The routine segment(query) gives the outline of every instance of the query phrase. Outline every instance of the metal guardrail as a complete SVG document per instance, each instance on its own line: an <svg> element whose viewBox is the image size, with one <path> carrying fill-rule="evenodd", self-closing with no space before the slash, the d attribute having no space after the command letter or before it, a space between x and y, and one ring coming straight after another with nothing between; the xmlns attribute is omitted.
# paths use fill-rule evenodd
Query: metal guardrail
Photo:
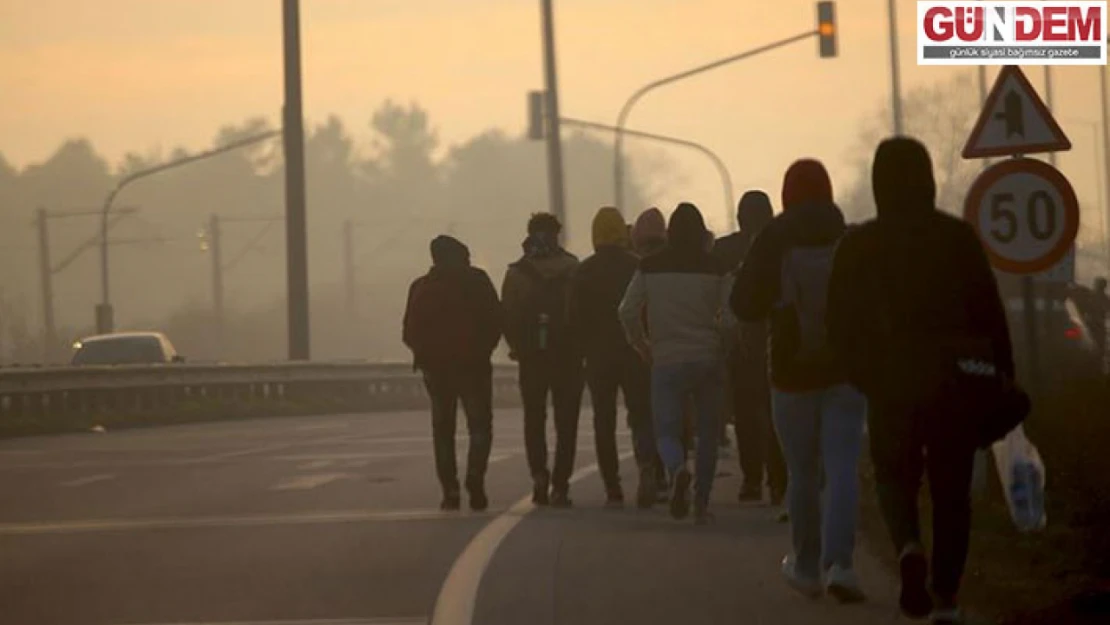
<svg viewBox="0 0 1110 625"><path fill-rule="evenodd" d="M25 416L58 416L68 414L89 414L108 411L133 413L172 410L185 404L216 400L257 404L288 402L319 404L321 410L335 409L372 411L423 408L428 403L421 375L408 364L384 363L281 363L258 365L209 365L97 366L0 369L0 417ZM494 402L503 404L517 398L516 367L512 365L494 365Z"/></svg>

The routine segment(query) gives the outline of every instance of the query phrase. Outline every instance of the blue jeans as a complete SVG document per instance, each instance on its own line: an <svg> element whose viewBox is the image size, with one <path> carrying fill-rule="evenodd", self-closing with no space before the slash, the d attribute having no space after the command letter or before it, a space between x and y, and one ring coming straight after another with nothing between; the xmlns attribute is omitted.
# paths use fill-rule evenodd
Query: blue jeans
<svg viewBox="0 0 1110 625"><path fill-rule="evenodd" d="M797 573L812 579L819 579L821 572L834 564L852 569L859 506L858 459L861 452L867 400L850 386L840 385L813 391L798 393L773 390L773 417L788 469L787 501ZM822 468L824 472L824 501L821 500Z"/></svg>
<svg viewBox="0 0 1110 625"><path fill-rule="evenodd" d="M682 434L684 409L687 398L692 396L696 410L697 438L695 496L702 503L708 502L716 470L721 413L724 399L724 364L720 360L659 365L654 366L652 372L652 403L659 453L664 464L671 476L685 466L685 447Z"/></svg>

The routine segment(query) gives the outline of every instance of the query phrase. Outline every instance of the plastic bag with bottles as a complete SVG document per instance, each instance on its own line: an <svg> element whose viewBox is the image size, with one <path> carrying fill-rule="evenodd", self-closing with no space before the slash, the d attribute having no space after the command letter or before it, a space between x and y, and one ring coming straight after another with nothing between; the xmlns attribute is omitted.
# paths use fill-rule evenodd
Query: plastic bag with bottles
<svg viewBox="0 0 1110 625"><path fill-rule="evenodd" d="M992 451L1011 517L1020 532L1031 532L1042 530L1047 524L1047 516L1045 508L1045 493L1046 471L1043 461L1037 449L1027 437L1023 427L1019 425L1002 439L992 445Z"/></svg>

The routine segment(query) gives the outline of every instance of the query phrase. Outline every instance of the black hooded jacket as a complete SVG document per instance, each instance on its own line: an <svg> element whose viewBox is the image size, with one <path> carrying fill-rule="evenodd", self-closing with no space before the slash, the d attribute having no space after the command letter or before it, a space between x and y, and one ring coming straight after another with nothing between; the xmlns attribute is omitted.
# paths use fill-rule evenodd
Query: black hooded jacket
<svg viewBox="0 0 1110 625"><path fill-rule="evenodd" d="M712 254L723 262L731 270L736 270L743 261L756 237L774 218L773 209L769 198L763 191L749 191L744 194L739 203L737 216L740 227L739 231L720 238L714 244Z"/></svg>
<svg viewBox="0 0 1110 625"><path fill-rule="evenodd" d="M929 155L923 145L911 139L898 138L885 141L877 150L873 170L873 189L878 210L877 218L851 231L840 243L829 287L827 323L829 341L848 370L850 381L873 400L910 401L933 389L948 373L954 348L973 340L987 344L996 365L1006 374L1013 376L1013 358L1007 322L995 279L982 246L971 226L935 209L935 187Z"/></svg>
<svg viewBox="0 0 1110 625"><path fill-rule="evenodd" d="M827 364L815 365L797 362L784 346L788 345L786 324L774 314L776 304L780 298L782 264L785 253L792 247L823 247L837 242L845 232L845 220L839 208L832 201L797 205L777 216L755 240L738 274L731 298L732 309L737 318L744 322L757 322L770 319L770 378L775 388L785 391L800 392L822 388L845 382L847 378L839 367Z"/></svg>

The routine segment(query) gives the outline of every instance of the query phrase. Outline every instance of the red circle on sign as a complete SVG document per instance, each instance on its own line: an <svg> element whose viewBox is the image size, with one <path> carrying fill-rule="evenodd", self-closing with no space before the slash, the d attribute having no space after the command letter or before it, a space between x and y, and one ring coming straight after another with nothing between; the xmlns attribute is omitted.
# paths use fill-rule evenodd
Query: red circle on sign
<svg viewBox="0 0 1110 625"><path fill-rule="evenodd" d="M1078 235L1080 216L1078 199L1071 184L1061 172L1043 161L1025 158L1019 158L1001 162L991 167L977 178L969 190L965 203L964 218L973 228L984 244L984 248L993 266L1005 272L1016 274L1031 274L1047 270L1064 258ZM1049 251L1032 260L1018 260L1001 255L981 235L979 213L985 196L1000 179L1013 174L1026 174L1040 178L1053 187L1063 200L1064 231L1061 237Z"/></svg>

